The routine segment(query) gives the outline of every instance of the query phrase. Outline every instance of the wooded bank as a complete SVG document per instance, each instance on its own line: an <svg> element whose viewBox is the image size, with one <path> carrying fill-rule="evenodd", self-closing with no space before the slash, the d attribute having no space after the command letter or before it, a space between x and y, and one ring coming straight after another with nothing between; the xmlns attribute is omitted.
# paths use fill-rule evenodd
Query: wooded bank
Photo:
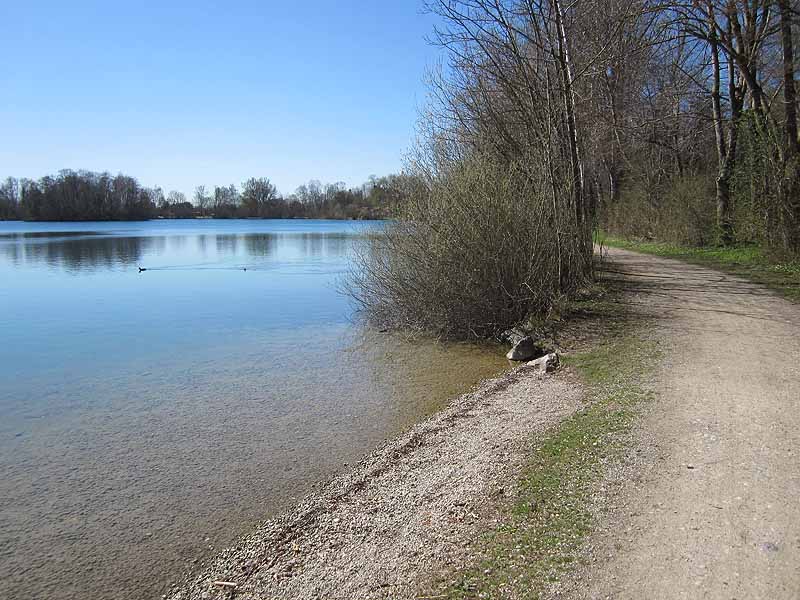
<svg viewBox="0 0 800 600"><path fill-rule="evenodd" d="M432 0L427 6L441 22L433 37L447 57L444 66L430 78L432 100L420 120L423 137L409 168L419 182L402 208L400 223L375 238L362 257L362 269L353 279L351 289L372 319L385 325L424 330L451 337L491 337L520 322L533 327L591 279L592 231L600 227L611 233L700 245L756 244L786 254L800 251L800 174L794 46L798 28L797 2L790 0L595 0L559 1Z"/></svg>

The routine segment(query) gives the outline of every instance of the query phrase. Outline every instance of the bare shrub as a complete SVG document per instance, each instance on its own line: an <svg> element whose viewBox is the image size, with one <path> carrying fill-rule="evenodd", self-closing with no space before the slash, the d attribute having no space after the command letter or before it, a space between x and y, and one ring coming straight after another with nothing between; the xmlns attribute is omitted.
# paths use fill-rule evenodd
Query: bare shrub
<svg viewBox="0 0 800 600"><path fill-rule="evenodd" d="M545 174L531 175L531 164L503 166L486 157L474 157L458 163L450 171L433 179L428 187L417 189L407 204L402 218L370 237L358 255L357 265L347 287L372 322L384 327L430 332L447 338L490 338L531 316L545 314L559 296L573 292L587 273L587 254L581 246L586 233L575 231L574 219L565 218L555 199L569 196L569 190L554 190Z"/></svg>
<svg viewBox="0 0 800 600"><path fill-rule="evenodd" d="M690 245L701 246L715 242L716 236L714 185L710 178L699 176L672 177L665 185L657 197L650 199L643 188L633 186L621 194L617 202L603 211L602 220L603 229L615 235L640 239L652 239Z"/></svg>
<svg viewBox="0 0 800 600"><path fill-rule="evenodd" d="M431 101L421 119L421 141L412 168L417 180L426 183L415 190L397 221L368 240L349 283L350 292L371 320L385 326L429 332L450 338L490 338L532 316L544 316L560 296L572 293L590 274L595 194L592 190L592 161L587 160L585 148L588 103L582 100L582 90L589 88L589 63L576 63L573 51L581 45L576 41L586 26L575 9L559 1L546 4L510 2L432 0L428 7L442 19L433 39L444 49L447 64L431 78ZM601 48L586 55L606 54Z"/></svg>

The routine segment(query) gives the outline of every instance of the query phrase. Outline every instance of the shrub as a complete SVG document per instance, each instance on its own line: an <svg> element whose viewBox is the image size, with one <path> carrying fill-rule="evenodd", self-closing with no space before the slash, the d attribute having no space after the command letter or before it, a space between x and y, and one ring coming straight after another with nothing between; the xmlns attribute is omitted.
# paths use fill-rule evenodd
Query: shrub
<svg viewBox="0 0 800 600"><path fill-rule="evenodd" d="M534 315L544 315L558 298L575 290L588 274L591 256L588 231L579 231L573 219L575 211L563 210L564 198L569 198L570 190L553 187L545 173L531 173L533 161L505 166L485 157L474 157L459 162L445 173L430 179L429 185L413 191L400 218L369 238L358 253L357 265L348 282L348 291L363 309L368 319L380 326L427 332L453 339L490 338Z"/></svg>
<svg viewBox="0 0 800 600"><path fill-rule="evenodd" d="M605 208L602 215L602 228L610 233L630 238L665 241L688 245L701 246L713 243L716 239L714 181L702 176L675 176L667 183L654 199L642 187L633 186L622 194L616 205Z"/></svg>

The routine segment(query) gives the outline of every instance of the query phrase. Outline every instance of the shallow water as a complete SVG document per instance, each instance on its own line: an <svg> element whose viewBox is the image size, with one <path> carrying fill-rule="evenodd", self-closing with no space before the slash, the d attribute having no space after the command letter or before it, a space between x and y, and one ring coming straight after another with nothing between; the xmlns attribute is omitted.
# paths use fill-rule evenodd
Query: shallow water
<svg viewBox="0 0 800 600"><path fill-rule="evenodd" d="M237 221L191 220L138 223L0 223L0 572L7 597L87 598L154 598L211 554L308 491L312 483L331 476L381 442L443 405L447 399L508 366L500 352L472 347L407 341L368 330L353 322L351 305L335 288L350 265L351 249L365 230L382 224L315 221Z"/></svg>

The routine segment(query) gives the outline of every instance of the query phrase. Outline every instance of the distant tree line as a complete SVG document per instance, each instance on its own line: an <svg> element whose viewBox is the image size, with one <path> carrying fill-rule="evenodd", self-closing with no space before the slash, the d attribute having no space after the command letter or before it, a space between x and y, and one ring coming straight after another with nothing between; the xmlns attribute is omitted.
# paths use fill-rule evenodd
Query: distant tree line
<svg viewBox="0 0 800 600"><path fill-rule="evenodd" d="M301 186L290 196L282 196L268 178L249 178L239 189L236 185L216 186L211 190L198 185L190 201L182 192L170 191L165 195L161 187L145 188L134 177L86 171L61 170L57 175L43 177L39 180L7 178L0 186L0 220L17 219L35 221L143 220L154 218L292 218L367 219L387 218L394 212L406 196L413 183L408 175L371 176L361 187L349 188L343 183L323 184L315 180Z"/></svg>
<svg viewBox="0 0 800 600"><path fill-rule="evenodd" d="M65 170L54 176L45 176L38 180L7 178L0 188L0 217L7 219L21 218L28 220L57 221L95 220L129 220L148 219L156 213L156 192L140 185L135 178L119 174L115 176L106 173L78 172Z"/></svg>

